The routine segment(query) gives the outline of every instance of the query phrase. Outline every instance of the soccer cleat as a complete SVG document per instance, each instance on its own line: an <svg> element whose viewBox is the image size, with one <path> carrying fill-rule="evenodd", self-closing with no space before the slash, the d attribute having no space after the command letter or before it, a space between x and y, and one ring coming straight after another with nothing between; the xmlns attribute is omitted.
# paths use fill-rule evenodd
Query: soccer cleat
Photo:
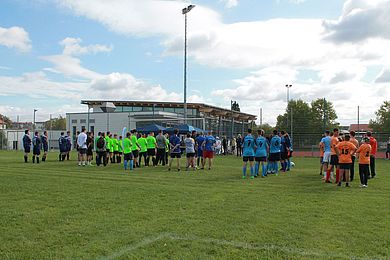
<svg viewBox="0 0 390 260"><path fill-rule="evenodd" d="M246 176L242 176L242 179L246 179Z"/></svg>
<svg viewBox="0 0 390 260"><path fill-rule="evenodd" d="M341 186L341 182L340 181L337 185L337 186Z"/></svg>
<svg viewBox="0 0 390 260"><path fill-rule="evenodd" d="M251 176L250 179L254 179L254 176Z"/></svg>
<svg viewBox="0 0 390 260"><path fill-rule="evenodd" d="M345 187L350 187L352 186L348 183L346 183Z"/></svg>

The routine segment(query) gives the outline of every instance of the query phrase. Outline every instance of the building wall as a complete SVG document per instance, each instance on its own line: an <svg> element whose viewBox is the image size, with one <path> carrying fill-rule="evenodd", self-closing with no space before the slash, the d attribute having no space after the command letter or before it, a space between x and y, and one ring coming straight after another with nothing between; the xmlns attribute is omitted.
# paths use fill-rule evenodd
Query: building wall
<svg viewBox="0 0 390 260"><path fill-rule="evenodd" d="M66 126L69 131L71 131L71 136L75 137L77 131L82 131L83 127L89 131L94 131L95 135L99 132L105 132L109 131L118 134L122 134L123 127L130 129L136 128L136 123L133 117L129 116L129 113L89 113L89 129L87 129L88 126L87 119L88 121L88 113L78 113L76 114L67 114L66 119Z"/></svg>
<svg viewBox="0 0 390 260"><path fill-rule="evenodd" d="M2 147L2 149L11 150L23 150L22 137L23 139L24 134L24 130L3 130L5 138L7 139L6 147ZM67 132L64 130L53 130L51 131L47 131L48 135L49 149L53 149L55 150L59 149L58 139L59 139L61 131L62 132ZM30 132L30 137L33 138L33 134L34 133ZM40 131L40 136L42 133L42 131Z"/></svg>

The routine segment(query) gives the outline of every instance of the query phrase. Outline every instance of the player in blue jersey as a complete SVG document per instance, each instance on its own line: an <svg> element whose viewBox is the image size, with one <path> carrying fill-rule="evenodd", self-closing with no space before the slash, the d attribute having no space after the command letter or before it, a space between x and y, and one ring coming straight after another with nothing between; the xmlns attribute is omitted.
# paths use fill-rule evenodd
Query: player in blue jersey
<svg viewBox="0 0 390 260"><path fill-rule="evenodd" d="M255 141L256 150L255 153L255 162L256 160L255 169L255 176L258 176L259 172L260 164L261 162L262 170L262 177L266 177L267 175L267 167L266 163L267 159L267 153L269 146L267 140L264 136L264 130L258 130L258 136Z"/></svg>
<svg viewBox="0 0 390 260"><path fill-rule="evenodd" d="M205 137L203 133L201 131L198 136L197 136L195 140L196 144L197 158L197 165L198 169L200 166L203 170L204 169L204 165L203 150L202 145L205 140Z"/></svg>
<svg viewBox="0 0 390 260"><path fill-rule="evenodd" d="M247 134L243 140L243 166L242 171L243 175L242 178L245 179L246 177L247 162L249 161L250 165L250 171L251 175L250 178L253 179L255 175L254 166L254 158L255 154L254 151L255 145L255 141L252 135L252 131L253 130L249 129Z"/></svg>
<svg viewBox="0 0 390 260"><path fill-rule="evenodd" d="M206 159L208 159L208 169L211 170L212 160L214 156L214 154L216 139L212 136L212 132L210 131L209 131L202 145L203 147L203 154L204 160L202 165L204 169L204 167L206 162Z"/></svg>
<svg viewBox="0 0 390 260"><path fill-rule="evenodd" d="M330 162L331 154L331 141L330 132L328 129L325 133L325 135L321 140L320 144L323 148L323 152L324 151L322 163L323 165L322 170L323 168L323 174L324 180L326 177L326 171Z"/></svg>
<svg viewBox="0 0 390 260"><path fill-rule="evenodd" d="M283 131L282 130L280 134L281 142L281 170L284 172L286 172L288 168L288 156L291 144L287 134Z"/></svg>
<svg viewBox="0 0 390 260"><path fill-rule="evenodd" d="M273 134L271 139L270 142L270 148L269 161L271 173L279 174L278 173L278 162L280 161L281 157L281 139L278 134L278 132L277 130L273 130Z"/></svg>

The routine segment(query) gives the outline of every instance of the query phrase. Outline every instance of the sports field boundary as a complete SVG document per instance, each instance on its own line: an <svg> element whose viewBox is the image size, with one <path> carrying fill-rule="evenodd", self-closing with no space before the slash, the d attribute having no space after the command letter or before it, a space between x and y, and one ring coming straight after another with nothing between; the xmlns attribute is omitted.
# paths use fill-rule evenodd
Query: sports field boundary
<svg viewBox="0 0 390 260"><path fill-rule="evenodd" d="M169 232L163 232L155 236L145 237L138 242L122 248L115 252L109 255L99 257L100 260L109 260L116 259L134 251L165 239L176 241L181 241L198 242L208 244L212 244L220 246L228 246L240 249L259 251L275 251L284 253L290 255L295 255L303 257L313 257L325 259L332 259L336 258L341 259L385 259L380 256L359 257L347 255L337 254L331 252L313 251L297 248L267 244L250 243L244 242L232 241L207 237L201 237L193 235L181 235Z"/></svg>

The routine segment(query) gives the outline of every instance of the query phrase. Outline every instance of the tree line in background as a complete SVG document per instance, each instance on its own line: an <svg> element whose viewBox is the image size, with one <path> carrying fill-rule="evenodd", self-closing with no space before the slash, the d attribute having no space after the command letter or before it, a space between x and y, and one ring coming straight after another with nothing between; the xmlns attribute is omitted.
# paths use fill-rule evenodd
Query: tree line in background
<svg viewBox="0 0 390 260"><path fill-rule="evenodd" d="M375 132L381 132L390 133L390 101L385 101L375 113L376 114L376 118L375 120L371 119L369 123L369 125L373 130Z"/></svg>

